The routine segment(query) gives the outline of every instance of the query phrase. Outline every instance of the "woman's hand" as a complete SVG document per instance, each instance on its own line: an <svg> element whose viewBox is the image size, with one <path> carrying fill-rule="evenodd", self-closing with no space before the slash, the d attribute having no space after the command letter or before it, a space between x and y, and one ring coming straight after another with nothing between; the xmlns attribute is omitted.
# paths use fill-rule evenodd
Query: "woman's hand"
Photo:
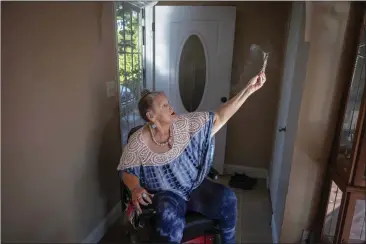
<svg viewBox="0 0 366 244"><path fill-rule="evenodd" d="M134 188L132 191L132 202L136 210L139 214L143 212L142 211L140 205L141 204L145 206L152 203L151 197L152 199L153 195L147 192L146 189L143 188L139 186L139 187Z"/></svg>
<svg viewBox="0 0 366 244"><path fill-rule="evenodd" d="M245 90L247 90L248 95L251 95L258 90L263 86L266 80L266 76L264 72L261 72L261 73L255 76L249 81L247 86L246 86Z"/></svg>

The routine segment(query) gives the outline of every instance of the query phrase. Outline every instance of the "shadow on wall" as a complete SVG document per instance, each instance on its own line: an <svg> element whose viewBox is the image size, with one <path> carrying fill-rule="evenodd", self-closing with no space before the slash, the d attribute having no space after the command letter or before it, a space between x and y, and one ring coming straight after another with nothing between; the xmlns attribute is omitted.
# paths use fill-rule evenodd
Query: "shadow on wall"
<svg viewBox="0 0 366 244"><path fill-rule="evenodd" d="M88 154L87 162L95 162L95 164L88 166L91 168L83 170L78 180L80 183L75 183L75 197L77 200L78 215L81 212L87 212L86 204L92 205L91 210L89 206L89 211L95 211L94 220L92 221L85 222L91 217L83 213L85 220L80 220L82 225L87 225L91 233L96 227L95 223L100 223L113 209L119 201L120 197L118 173L116 169L119 162L122 151L121 150L121 146L119 124L119 113L117 105L114 110L113 115L105 124L102 129L89 134L86 142L93 151ZM91 199L97 199L97 202L91 204L87 201ZM90 184L88 188L82 187L78 188L78 187L86 184ZM109 228L108 223L104 222L104 228ZM91 195L95 194L97 192L97 197L91 198ZM100 110L100 116L103 116L102 110Z"/></svg>
<svg viewBox="0 0 366 244"><path fill-rule="evenodd" d="M114 114L113 112L113 117L109 120L104 128L101 136L101 140L98 157L98 176L100 188L100 193L104 195L103 199L107 199L106 203L106 209L110 211L114 207L116 203L113 199L119 198L119 191L116 191L116 188L119 188L119 183L117 171L116 169L120 159L121 151L117 152L110 147L110 145L120 145L119 136L119 130L117 136L116 133L117 132L116 128L119 128L119 117L118 106ZM115 177L110 178L113 173L110 172L115 172ZM110 196L111 192L115 195Z"/></svg>
<svg viewBox="0 0 366 244"><path fill-rule="evenodd" d="M93 142L99 142L92 145L88 145L88 148L94 148L93 152L89 153L87 161L90 162L95 162L96 166L89 165L90 168L82 171L78 179L79 183L75 184L75 191L74 196L77 200L77 214L85 213L81 215L86 219L79 219L81 225L88 225L87 228L89 231L89 235L101 222L114 208L119 201L120 197L118 173L116 169L121 156L119 126L119 115L117 107L111 118L107 121L102 130L90 134L86 140L86 144L93 144ZM86 214L93 210L95 214L92 221L87 220L91 217ZM105 230L109 227L107 222L104 222L105 226L104 225ZM93 203L89 203L90 199L98 199ZM84 186L88 183L88 188L78 186ZM118 144L119 150L116 149ZM92 198L94 194L98 194ZM89 204L89 209L86 208ZM119 211L119 208L115 210Z"/></svg>

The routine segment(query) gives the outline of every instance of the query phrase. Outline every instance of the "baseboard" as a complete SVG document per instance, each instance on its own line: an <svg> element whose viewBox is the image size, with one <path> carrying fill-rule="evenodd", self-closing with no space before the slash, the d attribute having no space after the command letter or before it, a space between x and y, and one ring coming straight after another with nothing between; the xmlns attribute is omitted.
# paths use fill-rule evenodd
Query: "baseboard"
<svg viewBox="0 0 366 244"><path fill-rule="evenodd" d="M98 243L103 237L107 231L109 227L115 223L121 215L121 202L119 201L108 214L93 230L84 240L82 243L87 244Z"/></svg>
<svg viewBox="0 0 366 244"><path fill-rule="evenodd" d="M267 169L263 168L252 167L239 165L225 164L224 167L224 173L227 174L234 174L235 172L240 173L244 173L251 177L261 179L266 179L267 181L267 186L268 184L268 173Z"/></svg>
<svg viewBox="0 0 366 244"><path fill-rule="evenodd" d="M272 214L271 224L272 234L272 243L279 243L279 240L277 239L279 239L277 235L277 228L276 223L274 219L274 214Z"/></svg>

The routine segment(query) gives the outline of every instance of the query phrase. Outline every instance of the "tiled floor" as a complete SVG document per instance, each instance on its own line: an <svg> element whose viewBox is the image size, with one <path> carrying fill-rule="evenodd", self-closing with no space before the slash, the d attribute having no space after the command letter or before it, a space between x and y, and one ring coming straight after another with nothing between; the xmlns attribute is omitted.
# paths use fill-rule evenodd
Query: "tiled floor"
<svg viewBox="0 0 366 244"><path fill-rule="evenodd" d="M257 186L253 190L247 191L242 190L238 189L233 189L237 195L238 205L238 212L236 233L236 237L237 243L272 243L271 226L270 227L271 215L272 215L269 197L269 193L266 187L266 180L259 180ZM230 178L226 176L219 178L221 182L226 185Z"/></svg>
<svg viewBox="0 0 366 244"><path fill-rule="evenodd" d="M271 220L271 211L269 198L269 194L266 188L266 182L263 180L259 180L257 185L254 190L246 191L237 189L233 189L237 195L238 203L238 214L236 236L237 243L272 243L270 222ZM128 241L124 239L124 231L120 221L111 227L100 243L128 243ZM221 183L227 185L229 178L228 176L222 176L220 179Z"/></svg>

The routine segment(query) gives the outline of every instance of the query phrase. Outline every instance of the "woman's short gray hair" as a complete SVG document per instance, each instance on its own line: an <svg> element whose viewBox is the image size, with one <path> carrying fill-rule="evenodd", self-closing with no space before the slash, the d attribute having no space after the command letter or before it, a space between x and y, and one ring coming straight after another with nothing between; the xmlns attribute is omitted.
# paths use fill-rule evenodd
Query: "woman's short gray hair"
<svg viewBox="0 0 366 244"><path fill-rule="evenodd" d="M147 123L149 120L147 117L146 113L152 108L153 103L153 99L155 96L160 94L162 92L152 92L147 89L144 89L141 93L141 97L138 103L138 107L140 115Z"/></svg>

